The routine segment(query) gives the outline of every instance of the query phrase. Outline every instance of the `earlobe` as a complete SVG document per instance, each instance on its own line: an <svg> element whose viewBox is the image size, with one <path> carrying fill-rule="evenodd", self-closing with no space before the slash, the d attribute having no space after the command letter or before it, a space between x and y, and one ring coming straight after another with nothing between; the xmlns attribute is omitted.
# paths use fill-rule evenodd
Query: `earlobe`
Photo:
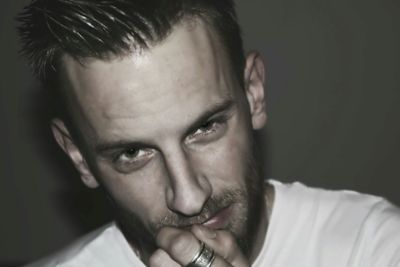
<svg viewBox="0 0 400 267"><path fill-rule="evenodd" d="M252 122L253 129L261 129L265 125L267 118L265 103L264 82L265 84L265 65L260 55L256 52L252 52L248 54L246 60L246 64L244 76L246 94L249 105Z"/></svg>
<svg viewBox="0 0 400 267"><path fill-rule="evenodd" d="M95 188L99 186L98 182L92 174L83 156L79 149L75 144L70 134L63 121L59 119L53 119L51 123L51 128L54 137L56 141L61 148L67 155L71 160L77 170L80 174L81 178L85 185L91 188Z"/></svg>

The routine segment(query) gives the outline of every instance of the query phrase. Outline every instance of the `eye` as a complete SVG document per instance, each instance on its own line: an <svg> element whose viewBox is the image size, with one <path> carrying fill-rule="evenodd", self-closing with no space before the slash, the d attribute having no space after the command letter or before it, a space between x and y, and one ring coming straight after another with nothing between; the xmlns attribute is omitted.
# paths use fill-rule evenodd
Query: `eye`
<svg viewBox="0 0 400 267"><path fill-rule="evenodd" d="M135 169L137 169L145 165L150 159L154 153L154 149L144 148L139 148L141 149L133 148L129 148L127 149L122 151L116 155L113 161L116 167L119 171L126 172L131 171Z"/></svg>
<svg viewBox="0 0 400 267"><path fill-rule="evenodd" d="M224 132L224 129L226 129L226 120L223 118L219 119L217 119L208 121L203 124L199 127L187 137L187 141L190 142L208 142L212 141L221 137Z"/></svg>
<svg viewBox="0 0 400 267"><path fill-rule="evenodd" d="M217 122L215 121L209 121L199 127L193 134L193 135L197 135L202 134L202 135L212 133L218 126Z"/></svg>

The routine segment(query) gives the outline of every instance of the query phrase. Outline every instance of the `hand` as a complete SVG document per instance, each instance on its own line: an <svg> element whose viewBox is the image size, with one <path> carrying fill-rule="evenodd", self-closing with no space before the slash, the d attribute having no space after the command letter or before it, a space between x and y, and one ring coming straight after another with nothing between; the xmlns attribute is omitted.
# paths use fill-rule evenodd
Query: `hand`
<svg viewBox="0 0 400 267"><path fill-rule="evenodd" d="M194 225L190 230L186 230L170 227L165 227L160 230L156 238L157 245L159 246L159 249L153 253L149 260L149 265L152 267L165 266L185 266L189 264L200 249L200 241L203 241L206 245L214 250L216 257L211 267L222 267L226 266L245 267L251 266L248 261L240 250L234 238L230 232L225 230L213 230L200 225Z"/></svg>

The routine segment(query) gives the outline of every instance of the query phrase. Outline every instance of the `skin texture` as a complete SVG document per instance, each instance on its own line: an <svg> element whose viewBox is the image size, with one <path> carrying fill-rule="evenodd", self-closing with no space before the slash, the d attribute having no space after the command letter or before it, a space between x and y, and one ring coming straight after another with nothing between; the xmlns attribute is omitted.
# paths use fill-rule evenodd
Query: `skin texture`
<svg viewBox="0 0 400 267"><path fill-rule="evenodd" d="M117 216L126 235L145 263L151 266L172 266L187 265L200 247L200 239L216 250L217 256L213 266L247 266L260 250L266 230L265 202L263 198L262 184L253 165L253 130L262 128L266 121L264 98L264 65L256 53L249 54L244 72L245 88L240 87L224 52L213 32L199 21L195 26L183 23L177 25L167 39L146 51L113 57L106 60L90 59L78 62L67 55L63 56L61 64L64 88L72 116L81 139L79 146L71 137L71 133L60 119L54 119L52 127L56 140L71 159L86 185L93 188L101 186L115 205ZM201 224L226 208L228 212L218 223L206 227Z"/></svg>

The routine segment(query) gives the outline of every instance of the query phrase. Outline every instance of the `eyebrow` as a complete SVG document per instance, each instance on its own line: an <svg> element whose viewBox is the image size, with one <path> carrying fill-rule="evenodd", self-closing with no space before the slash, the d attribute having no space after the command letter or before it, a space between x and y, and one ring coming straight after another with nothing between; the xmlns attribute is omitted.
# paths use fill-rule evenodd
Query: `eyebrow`
<svg viewBox="0 0 400 267"><path fill-rule="evenodd" d="M212 106L207 110L198 116L185 132L185 136L197 129L213 116L222 113L226 113L230 111L234 107L235 103L232 98L228 98L223 101ZM95 145L95 149L96 153L101 154L105 154L109 151L116 150L123 148L131 147L134 148L147 147L151 146L147 142L134 141L130 141L120 140L118 141L109 141L99 142L99 144Z"/></svg>

